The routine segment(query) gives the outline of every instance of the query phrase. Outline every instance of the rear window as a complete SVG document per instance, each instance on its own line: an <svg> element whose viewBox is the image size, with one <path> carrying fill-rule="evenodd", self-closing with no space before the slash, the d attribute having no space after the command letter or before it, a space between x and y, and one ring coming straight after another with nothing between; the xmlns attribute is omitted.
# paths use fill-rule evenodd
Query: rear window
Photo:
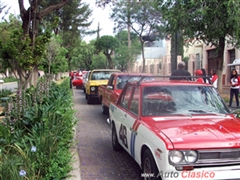
<svg viewBox="0 0 240 180"><path fill-rule="evenodd" d="M115 72L116 71L95 71L92 73L91 80L108 80L110 78L111 74Z"/></svg>

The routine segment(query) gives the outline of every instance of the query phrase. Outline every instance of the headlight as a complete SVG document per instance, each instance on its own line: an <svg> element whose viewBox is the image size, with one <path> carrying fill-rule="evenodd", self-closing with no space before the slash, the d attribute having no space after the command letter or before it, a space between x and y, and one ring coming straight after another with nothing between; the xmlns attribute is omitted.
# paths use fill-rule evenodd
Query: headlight
<svg viewBox="0 0 240 180"><path fill-rule="evenodd" d="M182 152L181 151L173 150L175 151L171 151L169 156L170 162L175 163L173 164L177 164L181 162L182 162L184 156Z"/></svg>
<svg viewBox="0 0 240 180"><path fill-rule="evenodd" d="M185 156L185 161L188 163L195 163L197 161L198 157L198 155L196 151L190 150L191 151L186 151Z"/></svg>
<svg viewBox="0 0 240 180"><path fill-rule="evenodd" d="M91 89L90 87L91 91L95 91L95 87L91 87Z"/></svg>

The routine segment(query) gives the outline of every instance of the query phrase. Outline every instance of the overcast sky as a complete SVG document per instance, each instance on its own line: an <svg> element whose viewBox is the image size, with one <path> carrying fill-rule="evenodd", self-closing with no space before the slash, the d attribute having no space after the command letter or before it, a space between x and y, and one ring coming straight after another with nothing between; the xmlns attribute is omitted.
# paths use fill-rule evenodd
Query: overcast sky
<svg viewBox="0 0 240 180"><path fill-rule="evenodd" d="M90 4L90 8L93 9L93 13L91 18L89 19L93 19L93 22L90 28L91 29L97 29L98 23L100 23L100 28L103 30L100 32L100 36L105 35L113 35L113 27L114 23L109 19L110 13L110 9L109 7L105 7L105 9L95 7L95 0L84 0L81 2L85 2L89 4ZM19 15L19 11L18 0L0 0L2 3L11 7L10 12L16 15ZM89 40L97 38L96 37L96 35L92 36L88 36L83 39L87 41ZM28 0L24 0L25 9L29 7Z"/></svg>

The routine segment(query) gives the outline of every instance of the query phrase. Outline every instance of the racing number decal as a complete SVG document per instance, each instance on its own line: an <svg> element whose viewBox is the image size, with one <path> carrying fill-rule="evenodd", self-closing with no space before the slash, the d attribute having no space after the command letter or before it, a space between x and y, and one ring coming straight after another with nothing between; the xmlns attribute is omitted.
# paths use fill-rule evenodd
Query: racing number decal
<svg viewBox="0 0 240 180"><path fill-rule="evenodd" d="M125 126L122 124L121 124L119 132L119 136L122 141L122 143L126 146L124 147L128 148L127 137L127 131L126 126Z"/></svg>

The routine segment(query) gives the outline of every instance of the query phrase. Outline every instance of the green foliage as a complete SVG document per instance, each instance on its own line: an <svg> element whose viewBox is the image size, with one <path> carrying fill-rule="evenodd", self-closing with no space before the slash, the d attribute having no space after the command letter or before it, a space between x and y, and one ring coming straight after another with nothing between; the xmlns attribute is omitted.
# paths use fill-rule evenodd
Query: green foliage
<svg viewBox="0 0 240 180"><path fill-rule="evenodd" d="M12 94L12 91L8 89L2 89L4 90L0 91L0 99L2 97L6 97Z"/></svg>
<svg viewBox="0 0 240 180"><path fill-rule="evenodd" d="M142 72L145 72L145 67L144 46L144 41L145 43L144 36L148 37L152 36L157 37L157 36L161 37L162 33L161 32L157 32L157 28L159 24L161 24L162 16L160 12L154 8L154 1L139 1L135 0L129 1L125 1L119 0L121 1L114 1L113 3L113 7L111 17L115 23L115 28L114 26L115 31L121 31L124 29L129 28L138 35L139 40L140 40L143 59L143 67Z"/></svg>
<svg viewBox="0 0 240 180"><path fill-rule="evenodd" d="M66 60L67 49L65 49L62 45L61 47L62 41L62 40L60 36L53 36L48 44L46 49L46 53L44 58L39 65L41 70L42 70L46 73L52 74L56 74L60 72L66 72L68 69L67 58Z"/></svg>
<svg viewBox="0 0 240 180"><path fill-rule="evenodd" d="M93 62L93 57L95 54L95 47L94 45L95 41L93 40L89 43L84 42L86 41L79 41L79 46L76 46L73 51L72 62L71 61L71 66L76 68L91 69L91 66Z"/></svg>
<svg viewBox="0 0 240 180"><path fill-rule="evenodd" d="M108 63L109 68L113 69L114 68L113 61L111 55L112 57L113 51L118 47L119 43L118 45L118 40L112 36L106 35L104 36L103 36L96 40L95 45L96 49L100 52L104 52L102 53L107 57L108 61L109 65Z"/></svg>
<svg viewBox="0 0 240 180"><path fill-rule="evenodd" d="M130 61L132 65L133 64L135 59L138 59L135 57L141 53L141 45L139 42L138 36L134 33L131 33L131 46L129 49L128 44L128 35L127 31L122 31L116 35L115 38L117 38L119 43L119 46L116 48L115 53L115 57L114 59L117 66L120 66L121 71L127 70L127 63Z"/></svg>
<svg viewBox="0 0 240 180"><path fill-rule="evenodd" d="M163 12L163 17L165 21L163 29L170 34L174 32L180 32L181 36L186 40L188 40L184 42L191 42L193 45L195 41L199 41L204 43L215 48L215 63L219 79L218 84L218 89L220 93L222 90L222 73L224 62L224 50L226 45L234 46L238 48L240 44L239 22L240 12L240 4L235 0L221 0L223 1L215 0L195 1L177 0L179 1L172 0L168 0L163 2L163 4L158 5L159 9Z"/></svg>
<svg viewBox="0 0 240 180"><path fill-rule="evenodd" d="M75 64L79 65L76 60L71 57L76 57L76 52L81 46L79 42L82 38L85 35L95 33L95 31L89 31L89 26L93 23L90 19L92 14L92 10L90 8L88 4L82 2L82 0L71 0L68 4L68 5L63 7L61 10L57 10L50 13L48 17L46 17L47 22L52 22L56 16L60 19L59 23L57 27L53 28L55 34L61 36L63 42L61 43L62 47L66 48L67 52L66 56L69 70L73 68L75 69L76 68ZM41 4L42 7L48 7L51 5L61 2L61 0L56 0L52 1L42 1Z"/></svg>
<svg viewBox="0 0 240 180"><path fill-rule="evenodd" d="M9 76L11 77L8 77L2 78L5 83L10 82L17 82L19 80L17 78L13 77Z"/></svg>
<svg viewBox="0 0 240 180"><path fill-rule="evenodd" d="M92 63L90 67L90 70L95 69L104 69L108 68L108 61L106 57L103 53L100 53L94 56L93 57Z"/></svg>
<svg viewBox="0 0 240 180"><path fill-rule="evenodd" d="M166 0L161 9L164 15L166 31L168 32L173 32L184 29L181 34L186 38L194 38L198 39L202 41L208 45L213 45L217 47L219 46L219 38L227 36L227 41L235 45L239 45L238 39L239 31L239 27L238 23L239 19L239 12L240 4L233 0L227 0L221 1L217 0L197 1L190 1L180 0L176 2L175 0ZM235 40L232 38L237 38Z"/></svg>
<svg viewBox="0 0 240 180"><path fill-rule="evenodd" d="M71 169L71 154L69 149L72 144L73 134L73 128L76 122L76 118L74 116L74 111L72 108L72 92L69 88L69 78L66 78L62 84L58 85L54 83L50 84L44 80L40 81L37 88L33 87L23 94L23 100L19 102L15 100L15 103L25 102L21 106L25 107L19 111L18 106L12 108L11 112L0 126L0 130L4 129L4 133L0 133L0 169L3 169L1 176L7 179L17 180L20 179L19 171L23 169L26 173L25 178L30 180L47 179L66 179Z"/></svg>

